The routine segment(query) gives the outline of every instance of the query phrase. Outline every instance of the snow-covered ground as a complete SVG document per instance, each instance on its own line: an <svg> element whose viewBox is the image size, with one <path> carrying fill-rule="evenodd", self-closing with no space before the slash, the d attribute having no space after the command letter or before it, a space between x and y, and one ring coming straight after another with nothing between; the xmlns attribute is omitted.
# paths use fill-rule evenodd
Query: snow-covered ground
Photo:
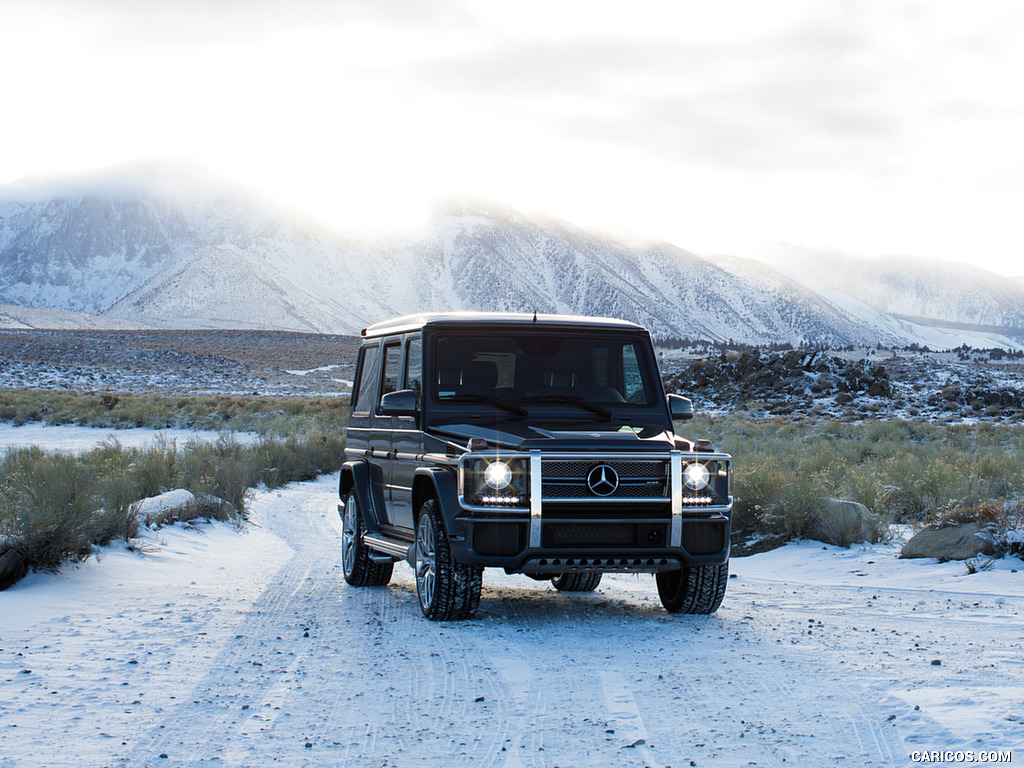
<svg viewBox="0 0 1024 768"><path fill-rule="evenodd" d="M141 448L150 447L161 441L183 445L191 441L214 442L221 436L219 432L176 429L153 430L148 428L105 430L90 427L69 425L51 426L37 422L33 422L20 426L0 421L0 454L10 448L20 448L39 446L49 450L76 453L90 450L105 442L115 440L124 448ZM229 438L235 442L246 443L258 441L259 436L254 433L231 432Z"/></svg>
<svg viewBox="0 0 1024 768"><path fill-rule="evenodd" d="M356 589L345 585L338 563L337 475L254 496L251 526L207 524L148 532L135 552L119 546L57 575L33 574L0 596L0 766L95 766L474 766L903 766L915 752L1012 752L1015 765L1024 762L1024 601L1019 560L999 561L993 569L968 576L963 564L897 560L898 543L842 550L808 541L733 562L729 591L717 615L702 617L670 615L661 610L652 576L611 575L593 594L557 593L547 584L488 570L478 617L462 623L430 623L419 614L411 569L400 564L389 587Z"/></svg>

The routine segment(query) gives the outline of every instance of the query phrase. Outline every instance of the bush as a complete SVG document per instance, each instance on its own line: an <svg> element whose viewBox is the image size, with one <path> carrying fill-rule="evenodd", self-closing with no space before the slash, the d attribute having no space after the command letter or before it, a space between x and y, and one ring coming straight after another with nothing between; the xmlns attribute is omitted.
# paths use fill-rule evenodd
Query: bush
<svg viewBox="0 0 1024 768"><path fill-rule="evenodd" d="M0 466L0 538L7 549L15 551L30 568L55 571L66 559L80 560L89 554L96 529L95 475L73 456L61 454L45 454L37 448L10 450Z"/></svg>

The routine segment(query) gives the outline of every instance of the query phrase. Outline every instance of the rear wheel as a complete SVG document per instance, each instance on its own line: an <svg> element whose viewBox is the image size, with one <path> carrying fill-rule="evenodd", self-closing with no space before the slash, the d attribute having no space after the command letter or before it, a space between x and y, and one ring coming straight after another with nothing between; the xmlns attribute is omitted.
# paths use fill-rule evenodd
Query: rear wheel
<svg viewBox="0 0 1024 768"><path fill-rule="evenodd" d="M551 583L557 590L562 591L584 592L595 590L601 582L602 576L602 572L575 572L573 573L561 573L551 578Z"/></svg>
<svg viewBox="0 0 1024 768"><path fill-rule="evenodd" d="M657 573L656 578L660 598L665 609L673 613L678 612L690 614L710 614L717 610L725 595L728 578L728 562L718 565L684 567L680 570Z"/></svg>
<svg viewBox="0 0 1024 768"><path fill-rule="evenodd" d="M375 563L370 557L370 552L362 542L363 524L355 492L350 492L346 498L342 514L342 563L344 578L350 586L378 586L387 584L392 577L394 562Z"/></svg>
<svg viewBox="0 0 1024 768"><path fill-rule="evenodd" d="M440 518L435 500L429 500L421 508L417 522L414 566L418 599L423 613L428 619L436 621L459 620L471 618L478 610L482 581L482 568L464 565L454 560Z"/></svg>

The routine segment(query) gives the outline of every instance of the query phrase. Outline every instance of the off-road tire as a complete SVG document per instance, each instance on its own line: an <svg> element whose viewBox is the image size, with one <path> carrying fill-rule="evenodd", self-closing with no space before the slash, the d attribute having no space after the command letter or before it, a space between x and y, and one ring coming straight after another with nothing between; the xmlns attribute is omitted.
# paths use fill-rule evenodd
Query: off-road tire
<svg viewBox="0 0 1024 768"><path fill-rule="evenodd" d="M601 572L571 572L558 574L550 579L552 584L558 591L583 592L594 591L600 583L603 575Z"/></svg>
<svg viewBox="0 0 1024 768"><path fill-rule="evenodd" d="M417 519L414 567L418 601L425 617L434 621L446 621L463 620L474 616L479 606L482 583L482 568L460 564L453 558L435 500L431 499L422 506Z"/></svg>
<svg viewBox="0 0 1024 768"><path fill-rule="evenodd" d="M362 535L364 527L361 513L355 492L348 493L341 513L342 523L342 565L344 578L349 585L358 587L369 586L380 586L388 584L392 577L394 562L379 563L372 560L369 551L362 542Z"/></svg>
<svg viewBox="0 0 1024 768"><path fill-rule="evenodd" d="M657 573L656 578L660 598L665 609L670 613L709 614L717 610L721 604L726 591L728 579L728 562L718 565L685 567L680 570Z"/></svg>

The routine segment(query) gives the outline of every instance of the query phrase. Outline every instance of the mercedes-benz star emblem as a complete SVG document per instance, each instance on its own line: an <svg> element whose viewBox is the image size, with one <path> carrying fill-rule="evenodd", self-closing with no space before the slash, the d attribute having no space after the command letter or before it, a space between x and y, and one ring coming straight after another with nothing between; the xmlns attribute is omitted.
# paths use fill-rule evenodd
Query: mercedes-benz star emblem
<svg viewBox="0 0 1024 768"><path fill-rule="evenodd" d="M587 483L589 488L595 495L602 496L608 496L614 493L617 489L619 485L619 478L617 472L610 466L606 464L602 464L593 467L589 472L587 476Z"/></svg>

